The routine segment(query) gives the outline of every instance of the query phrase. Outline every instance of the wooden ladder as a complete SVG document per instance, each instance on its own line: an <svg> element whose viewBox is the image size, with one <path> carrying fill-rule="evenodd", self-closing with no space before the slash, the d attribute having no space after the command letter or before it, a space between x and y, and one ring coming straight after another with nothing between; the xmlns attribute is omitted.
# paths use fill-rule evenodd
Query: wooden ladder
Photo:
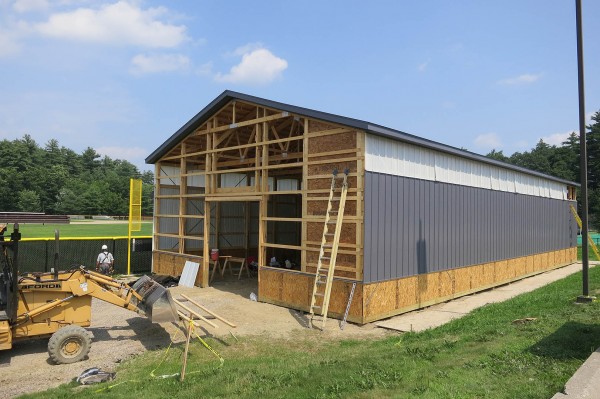
<svg viewBox="0 0 600 399"><path fill-rule="evenodd" d="M588 234L588 241L595 254L598 260L599 258L600 260L600 255L599 251L590 234ZM570 205L571 210L580 229L582 229L582 221L577 212L577 211L573 205Z"/></svg>
<svg viewBox="0 0 600 399"><path fill-rule="evenodd" d="M320 251L317 265L310 308L309 326L313 328L313 320L317 314L322 317L322 329L324 329L327 316L336 261L341 232L348 186L348 176L349 170L345 169L343 176L338 176L338 171L334 169L332 178L327 210L326 214ZM336 184L339 179L343 179L340 189L336 188ZM335 225L334 232L330 232L330 225Z"/></svg>

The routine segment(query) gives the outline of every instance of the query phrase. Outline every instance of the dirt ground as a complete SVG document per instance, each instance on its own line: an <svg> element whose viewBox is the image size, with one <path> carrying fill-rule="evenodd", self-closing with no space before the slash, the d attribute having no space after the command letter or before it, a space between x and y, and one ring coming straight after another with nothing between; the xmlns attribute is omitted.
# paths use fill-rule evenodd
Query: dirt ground
<svg viewBox="0 0 600 399"><path fill-rule="evenodd" d="M12 350L0 352L0 399L11 398L22 394L45 390L71 381L87 368L96 367L109 371L115 370L120 362L144 351L166 347L179 328L171 323L153 324L146 318L135 313L95 299L92 304L92 325L88 330L92 336L92 346L87 360L67 365L51 365L47 352L47 339L15 343ZM257 293L257 283L255 279L228 277L221 280L217 278L213 287L202 289L198 288L176 287L170 289L175 298L182 298L178 295L183 293L237 325L235 329L217 321L218 328L206 327L203 333L217 337L233 334L240 336L263 335L281 338L291 338L300 334L323 335L329 339L368 337L382 337L393 333L370 324L359 326L348 323L342 331L338 320L330 319L324 332L308 329L305 313L249 300L251 292Z"/></svg>

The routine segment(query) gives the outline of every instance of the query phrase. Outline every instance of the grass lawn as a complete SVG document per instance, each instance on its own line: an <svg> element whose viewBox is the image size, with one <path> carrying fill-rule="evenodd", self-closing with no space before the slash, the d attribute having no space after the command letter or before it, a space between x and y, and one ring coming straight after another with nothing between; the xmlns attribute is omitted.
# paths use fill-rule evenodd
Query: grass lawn
<svg viewBox="0 0 600 399"><path fill-rule="evenodd" d="M589 260L592 261L597 261L599 260L591 247L592 246L588 246L588 252ZM578 260L582 260L582 248L580 245L578 248Z"/></svg>
<svg viewBox="0 0 600 399"><path fill-rule="evenodd" d="M580 273L502 303L484 306L467 316L435 329L420 333L409 333L384 339L324 341L318 331L298 332L296 340L275 339L262 336L206 340L209 344L225 358L224 366L219 367L219 361L196 340L191 345L186 378L182 384L175 378L158 379L150 376L151 371L158 366L165 350L151 351L119 365L114 387L98 395L109 398L198 398L215 397L238 398L450 398L549 398L559 391L575 371L600 344L600 303L577 305L573 301L580 292ZM41 394L25 396L29 398L88 398L97 388L107 388L109 383L81 390L71 383ZM176 345L155 374L177 373L181 366L183 345ZM590 269L590 292L600 295L600 267ZM527 317L536 318L532 322L516 323L512 322ZM328 328L339 328L332 320Z"/></svg>
<svg viewBox="0 0 600 399"><path fill-rule="evenodd" d="M59 230L60 238L83 237L106 237L127 236L128 232L128 223L116 224L86 224L20 224L20 230L24 239L35 238L54 238L55 234L55 230ZM143 222L141 231L133 233L134 236L148 236L152 235L152 222ZM9 226L9 230L12 230L12 226Z"/></svg>

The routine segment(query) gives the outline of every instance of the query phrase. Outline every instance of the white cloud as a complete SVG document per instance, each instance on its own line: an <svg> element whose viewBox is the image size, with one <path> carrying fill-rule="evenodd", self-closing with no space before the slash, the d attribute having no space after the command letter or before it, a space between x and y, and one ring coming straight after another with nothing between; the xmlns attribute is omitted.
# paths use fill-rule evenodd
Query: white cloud
<svg viewBox="0 0 600 399"><path fill-rule="evenodd" d="M164 22L159 19L167 14L168 10L162 7L143 9L138 6L136 2L119 1L113 4L104 5L97 9L89 8L80 8L73 11L51 14L47 22L37 24L35 27L38 32L45 36L54 38L96 43L134 45L153 48L170 48L175 47L187 40L186 27L171 24Z"/></svg>
<svg viewBox="0 0 600 399"><path fill-rule="evenodd" d="M516 77L509 78L500 80L496 83L503 85L519 85L530 84L535 82L541 78L542 74L523 74Z"/></svg>
<svg viewBox="0 0 600 399"><path fill-rule="evenodd" d="M130 161L128 162L135 163L132 161L143 159L149 154L149 151L146 149L138 147L126 147L110 146L101 147L95 148L96 152L101 155L110 157L112 159L120 159Z"/></svg>
<svg viewBox="0 0 600 399"><path fill-rule="evenodd" d="M557 133L542 137L541 139L547 144L560 146L563 142L567 140L567 139L573 131L567 131L569 132L561 133Z"/></svg>
<svg viewBox="0 0 600 399"><path fill-rule="evenodd" d="M218 73L214 79L220 82L260 85L269 83L281 77L282 73L288 66L288 62L284 59L278 57L265 48L261 48L250 50L245 46L246 51L242 55L242 59L240 63L230 69L229 73L225 74ZM242 52L239 48L235 53Z"/></svg>
<svg viewBox="0 0 600 399"><path fill-rule="evenodd" d="M420 64L419 64L417 68L419 72L424 72L427 68L429 64L430 61L429 60Z"/></svg>
<svg viewBox="0 0 600 399"><path fill-rule="evenodd" d="M189 58L181 54L154 54L150 55L140 54L132 58L130 72L137 75L153 73L171 72L189 69L190 63Z"/></svg>
<svg viewBox="0 0 600 399"><path fill-rule="evenodd" d="M243 46L236 48L233 52L225 54L228 56L234 56L239 57L257 50L264 48L263 44L259 42L255 42L257 43L249 43Z"/></svg>
<svg viewBox="0 0 600 399"><path fill-rule="evenodd" d="M14 10L19 13L23 13L35 11L44 11L49 8L49 4L48 0L16 0L13 5Z"/></svg>
<svg viewBox="0 0 600 399"><path fill-rule="evenodd" d="M11 32L0 30L0 58L18 53L20 49L20 46L15 35Z"/></svg>
<svg viewBox="0 0 600 399"><path fill-rule="evenodd" d="M502 145L496 133L485 133L487 134L482 134L476 137L474 141L475 146L481 149L488 150L495 149L499 149Z"/></svg>
<svg viewBox="0 0 600 399"><path fill-rule="evenodd" d="M207 63L203 64L196 68L195 72L199 75L204 76L208 76L212 75L212 71L213 67L212 61Z"/></svg>

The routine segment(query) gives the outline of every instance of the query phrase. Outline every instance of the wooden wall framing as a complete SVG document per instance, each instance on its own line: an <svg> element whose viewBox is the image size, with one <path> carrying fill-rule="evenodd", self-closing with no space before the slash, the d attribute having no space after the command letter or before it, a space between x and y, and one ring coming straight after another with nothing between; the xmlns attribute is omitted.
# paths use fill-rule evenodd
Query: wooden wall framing
<svg viewBox="0 0 600 399"><path fill-rule="evenodd" d="M200 256L202 260L201 286L208 286L209 257L211 230L210 219L211 205L220 201L259 201L259 240L258 263L265 267L275 250L300 251L300 272L315 273L331 177L334 168L341 171L349 168L349 187L336 272L336 276L361 281L363 274L363 263L364 153L365 133L354 129L260 106L239 99L228 103L166 154L156 164L154 253ZM302 215L292 218L269 216L267 204L272 195L293 194L301 195ZM268 225L275 223L300 223L300 245L283 245L268 241ZM297 190L278 190L271 183L279 178L294 178L302 183ZM245 184L235 187L223 186L223 182L227 174L246 175ZM190 219L202 224L202 234L190 234L185 227ZM202 212L191 213L187 203L190 198L204 203ZM186 249L186 242L198 242L202 249L201 253ZM160 243L166 240L170 243L165 249ZM163 257L155 256L159 263ZM163 268L155 263L156 270ZM168 202L171 206L160 206Z"/></svg>

